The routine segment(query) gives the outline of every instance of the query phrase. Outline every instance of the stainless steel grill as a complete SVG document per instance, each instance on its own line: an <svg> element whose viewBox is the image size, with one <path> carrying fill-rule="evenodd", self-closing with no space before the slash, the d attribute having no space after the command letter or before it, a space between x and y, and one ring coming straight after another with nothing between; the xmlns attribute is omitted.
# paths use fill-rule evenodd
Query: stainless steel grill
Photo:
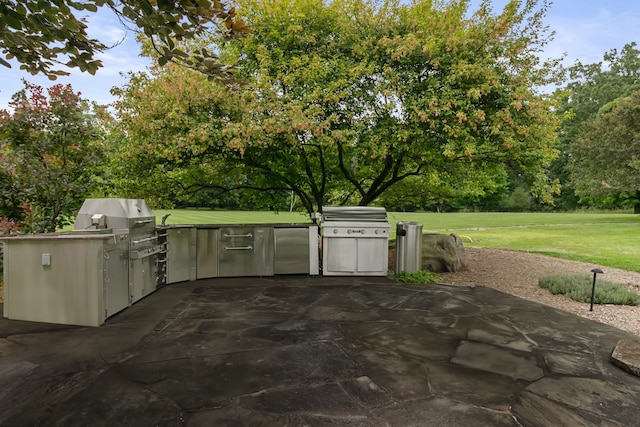
<svg viewBox="0 0 640 427"><path fill-rule="evenodd" d="M87 199L79 211L74 224L74 233L102 233L119 235L128 242L128 304L134 303L152 292L166 281L166 230L156 230L156 222L155 215L143 199L105 198L103 199Z"/></svg>
<svg viewBox="0 0 640 427"><path fill-rule="evenodd" d="M372 276L386 276L388 272L388 238L390 225L387 219L386 210L381 207L327 207L323 208L321 223L323 250L323 275L349 275Z"/></svg>

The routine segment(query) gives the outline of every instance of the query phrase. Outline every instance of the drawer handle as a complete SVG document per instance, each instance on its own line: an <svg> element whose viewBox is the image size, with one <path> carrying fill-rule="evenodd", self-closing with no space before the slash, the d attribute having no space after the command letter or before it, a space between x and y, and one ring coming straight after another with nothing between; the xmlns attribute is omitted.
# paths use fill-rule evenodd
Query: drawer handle
<svg viewBox="0 0 640 427"><path fill-rule="evenodd" d="M242 247L226 247L223 249L228 250L251 250L254 248L251 246L244 246Z"/></svg>
<svg viewBox="0 0 640 427"><path fill-rule="evenodd" d="M224 234L223 237L225 238L242 237L251 238L254 236L250 233L246 233L248 234Z"/></svg>

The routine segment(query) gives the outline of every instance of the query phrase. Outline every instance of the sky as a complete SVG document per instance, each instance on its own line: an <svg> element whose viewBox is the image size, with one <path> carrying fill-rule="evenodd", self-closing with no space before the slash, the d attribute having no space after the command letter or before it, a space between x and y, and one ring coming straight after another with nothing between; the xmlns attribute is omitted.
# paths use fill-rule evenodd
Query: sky
<svg viewBox="0 0 640 427"><path fill-rule="evenodd" d="M625 44L635 41L640 44L640 0L555 0L546 15L545 22L555 34L555 40L547 46L545 53L547 58L556 58L566 54L565 65L571 65L578 60L585 64L598 62L602 60L604 53L614 48L620 50ZM83 98L102 104L108 104L116 100L110 93L111 87L125 85L127 72L144 70L148 64L148 60L139 56L139 48L134 34L126 31L110 12L105 10L98 13L89 15L89 35L108 45L120 43L118 46L99 55L104 65L94 76L69 69L71 75L52 82L42 76L33 76L19 69L19 63L9 69L0 65L0 110L7 108L12 95L24 87L22 80L48 87L56 83L71 84L74 90L81 92ZM493 9L498 12L508 0L493 0Z"/></svg>

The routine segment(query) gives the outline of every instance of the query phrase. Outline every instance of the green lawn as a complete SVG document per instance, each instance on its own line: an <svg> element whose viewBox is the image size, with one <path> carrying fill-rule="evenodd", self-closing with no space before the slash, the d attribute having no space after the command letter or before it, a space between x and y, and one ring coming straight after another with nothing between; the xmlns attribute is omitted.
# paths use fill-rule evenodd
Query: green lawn
<svg viewBox="0 0 640 427"><path fill-rule="evenodd" d="M454 233L461 236L466 247L501 248L538 253L564 258L590 262L603 266L615 267L640 272L640 215L620 213L410 213L388 212L389 220L392 224L390 236L395 239L395 224L399 221L415 221L423 224L423 232ZM198 224L311 223L305 213L291 213L219 211L188 209L184 210L155 210L158 222L165 213L171 213L166 224Z"/></svg>

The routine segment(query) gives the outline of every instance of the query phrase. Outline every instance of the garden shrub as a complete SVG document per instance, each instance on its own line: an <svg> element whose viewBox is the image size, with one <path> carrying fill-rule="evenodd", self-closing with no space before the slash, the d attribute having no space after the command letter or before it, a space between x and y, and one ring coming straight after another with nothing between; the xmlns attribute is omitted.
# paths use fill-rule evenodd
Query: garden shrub
<svg viewBox="0 0 640 427"><path fill-rule="evenodd" d="M583 302L590 302L593 282L593 277L588 275L550 275L539 278L539 286L550 291L553 295L560 294L565 295L576 301ZM622 285L604 280L597 280L594 301L595 304L629 305L634 306L640 305L640 295L632 290Z"/></svg>

